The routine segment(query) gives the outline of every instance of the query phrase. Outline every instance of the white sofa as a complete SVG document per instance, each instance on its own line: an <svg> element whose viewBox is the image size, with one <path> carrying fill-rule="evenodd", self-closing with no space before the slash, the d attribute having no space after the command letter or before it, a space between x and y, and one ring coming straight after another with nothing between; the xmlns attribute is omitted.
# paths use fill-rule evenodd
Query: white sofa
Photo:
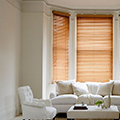
<svg viewBox="0 0 120 120"><path fill-rule="evenodd" d="M79 103L83 102L90 105L94 105L97 100L101 100L105 103L109 102L108 101L108 95L110 90L111 96L111 105L117 105L120 112L120 81L113 81L104 83L92 82L80 83L80 85L77 86L77 84L78 84L78 82L76 83L69 81L59 81L57 82L56 87L56 92L50 94L50 98L52 102L53 108L54 106L57 110L57 113L66 113L71 106L77 103ZM76 91L75 91L74 87L78 86L77 87ZM83 89L87 89L87 91L87 92L83 90ZM80 92L80 96L77 92L79 91ZM70 89L73 90L71 93ZM69 88L69 92L67 91ZM78 90L78 88L79 88L81 89ZM59 84L58 84L59 82L61 83ZM64 84L65 82L65 86ZM60 91L60 95L59 93ZM87 85L87 88L86 87Z"/></svg>

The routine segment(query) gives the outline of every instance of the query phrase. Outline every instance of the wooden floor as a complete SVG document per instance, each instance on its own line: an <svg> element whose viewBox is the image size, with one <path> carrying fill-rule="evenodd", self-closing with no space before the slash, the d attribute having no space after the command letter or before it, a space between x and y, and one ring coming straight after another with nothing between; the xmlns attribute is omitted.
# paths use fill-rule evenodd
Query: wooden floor
<svg viewBox="0 0 120 120"><path fill-rule="evenodd" d="M62 114L64 113L60 114L57 114L56 118L54 119L57 120L67 120L67 118L66 114ZM15 118L11 120L22 120L22 116L21 115L19 116L18 116ZM87 119L76 119L79 120L89 120ZM95 120L100 120L100 119L94 119ZM107 119L108 120L114 120L112 119ZM102 120L106 120L105 119L101 119ZM119 120L120 120L120 119L119 118Z"/></svg>

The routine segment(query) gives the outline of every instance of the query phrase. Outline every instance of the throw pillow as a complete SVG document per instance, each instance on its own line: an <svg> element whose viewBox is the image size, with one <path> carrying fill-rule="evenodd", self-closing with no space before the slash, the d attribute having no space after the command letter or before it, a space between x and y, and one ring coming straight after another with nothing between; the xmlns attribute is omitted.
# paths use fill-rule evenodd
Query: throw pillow
<svg viewBox="0 0 120 120"><path fill-rule="evenodd" d="M86 82L87 88L88 86L89 93L91 93L95 95L97 91L99 83L100 82Z"/></svg>
<svg viewBox="0 0 120 120"><path fill-rule="evenodd" d="M114 83L112 80L111 82L101 83L99 83L99 84L97 92L98 95L102 95L103 96L111 94L113 85Z"/></svg>
<svg viewBox="0 0 120 120"><path fill-rule="evenodd" d="M89 93L86 83L75 82L77 83L72 83L73 90L75 95L79 96L80 95Z"/></svg>
<svg viewBox="0 0 120 120"><path fill-rule="evenodd" d="M73 94L72 83L73 82L75 81L70 80L68 81L56 81L56 86L57 84L56 88L57 86L57 92L60 94L58 95L67 94Z"/></svg>
<svg viewBox="0 0 120 120"><path fill-rule="evenodd" d="M120 81L114 81L113 89L112 94L115 95L120 95Z"/></svg>

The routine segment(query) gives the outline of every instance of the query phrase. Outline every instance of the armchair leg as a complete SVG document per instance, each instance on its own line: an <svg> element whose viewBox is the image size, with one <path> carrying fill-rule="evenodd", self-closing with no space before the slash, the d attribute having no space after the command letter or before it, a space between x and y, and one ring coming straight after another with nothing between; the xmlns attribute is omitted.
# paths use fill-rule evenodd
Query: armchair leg
<svg viewBox="0 0 120 120"><path fill-rule="evenodd" d="M55 120L55 117L52 119Z"/></svg>

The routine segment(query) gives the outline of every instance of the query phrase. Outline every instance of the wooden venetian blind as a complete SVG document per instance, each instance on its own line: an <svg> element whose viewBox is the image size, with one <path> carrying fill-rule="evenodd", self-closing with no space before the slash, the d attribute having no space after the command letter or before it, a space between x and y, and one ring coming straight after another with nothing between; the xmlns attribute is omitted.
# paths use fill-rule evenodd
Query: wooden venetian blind
<svg viewBox="0 0 120 120"><path fill-rule="evenodd" d="M113 63L113 19L111 15L99 15L101 16L97 15L78 15L77 18L77 81L84 82L88 81L97 82L106 82L112 79Z"/></svg>
<svg viewBox="0 0 120 120"><path fill-rule="evenodd" d="M54 11L53 14L53 64L51 65L53 65L52 69L53 67L53 71L52 82L54 83L56 81L68 80L69 74L68 76L69 66L69 57L68 53L69 54L68 50L69 36L69 14L58 12Z"/></svg>

